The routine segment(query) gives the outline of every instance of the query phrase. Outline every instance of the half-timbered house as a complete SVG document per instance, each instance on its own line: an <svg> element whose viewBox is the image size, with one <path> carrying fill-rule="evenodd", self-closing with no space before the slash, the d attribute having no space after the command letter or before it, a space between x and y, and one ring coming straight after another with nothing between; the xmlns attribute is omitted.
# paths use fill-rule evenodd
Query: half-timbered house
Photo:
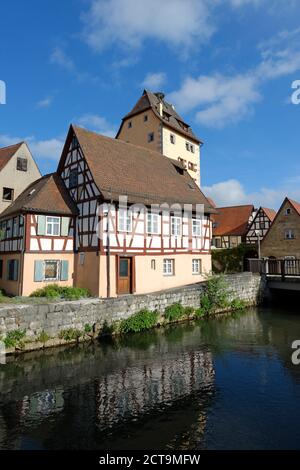
<svg viewBox="0 0 300 470"><path fill-rule="evenodd" d="M1 215L0 224L0 288L13 295L27 295L50 282L69 286L73 285L74 259L74 226L77 209L73 201L70 197L63 183L57 174L49 174L32 183Z"/></svg>
<svg viewBox="0 0 300 470"><path fill-rule="evenodd" d="M248 232L249 228L252 223L256 213L253 205L242 205L240 206L233 206L216 208L217 214L214 214L212 218L212 233L213 231L212 246L215 248L219 248L223 249L228 248L234 248L246 241L246 236Z"/></svg>
<svg viewBox="0 0 300 470"><path fill-rule="evenodd" d="M2 280L0 286L11 292L25 295L48 282L56 282L88 288L94 296L108 297L132 293L146 293L202 281L204 273L211 271L211 256L210 249L211 229L210 214L215 212L195 182L181 163L163 156L158 152L97 134L72 125L69 131L56 174L46 176L26 189L10 208L6 210L0 220L3 228L3 238L0 247L0 258L3 264ZM14 237L10 219L20 220L21 227Z"/></svg>
<svg viewBox="0 0 300 470"><path fill-rule="evenodd" d="M276 215L276 211L275 210L263 207L260 207L257 211L252 222L249 227L248 231L246 235L246 243L250 245L257 245L258 241L258 236L262 242L271 225Z"/></svg>

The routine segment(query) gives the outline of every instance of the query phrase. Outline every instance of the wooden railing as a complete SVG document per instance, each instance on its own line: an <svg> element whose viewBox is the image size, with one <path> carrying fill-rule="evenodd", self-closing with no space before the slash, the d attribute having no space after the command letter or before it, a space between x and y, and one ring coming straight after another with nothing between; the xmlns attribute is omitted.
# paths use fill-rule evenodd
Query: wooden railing
<svg viewBox="0 0 300 470"><path fill-rule="evenodd" d="M248 269L250 272L263 274L267 276L281 276L282 280L285 280L286 277L300 277L300 259L268 259L264 260L254 259L248 259Z"/></svg>

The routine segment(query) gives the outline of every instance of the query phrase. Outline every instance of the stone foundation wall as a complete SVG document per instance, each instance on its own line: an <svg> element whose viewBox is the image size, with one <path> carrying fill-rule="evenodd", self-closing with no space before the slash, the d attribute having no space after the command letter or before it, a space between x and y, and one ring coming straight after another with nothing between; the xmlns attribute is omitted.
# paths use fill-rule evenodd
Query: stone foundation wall
<svg viewBox="0 0 300 470"><path fill-rule="evenodd" d="M43 330L53 339L47 342L47 346L63 344L64 340L58 338L60 331L72 328L82 330L86 324L93 326L97 331L105 322L108 326L115 322L129 317L142 309L157 310L162 313L167 306L180 301L183 306L200 307L200 297L205 287L205 282L183 287L146 295L133 295L110 299L86 299L78 301L69 301L35 305L12 305L0 307L0 336L5 336L8 331L19 329L26 330L26 342L30 339L30 345L25 349L37 349L41 347L41 343L37 343L35 348L34 344ZM237 298L243 300L252 305L257 304L261 297L262 284L260 275L249 273L226 275L232 298Z"/></svg>

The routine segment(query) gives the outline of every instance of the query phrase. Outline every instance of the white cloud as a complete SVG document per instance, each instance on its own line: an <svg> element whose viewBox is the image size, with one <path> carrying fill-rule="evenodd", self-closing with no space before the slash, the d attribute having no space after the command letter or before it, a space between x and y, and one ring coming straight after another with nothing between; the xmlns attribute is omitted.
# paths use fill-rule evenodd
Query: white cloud
<svg viewBox="0 0 300 470"><path fill-rule="evenodd" d="M166 81L166 74L163 72L159 72L155 73L148 73L144 79L141 85L147 89L154 90L158 90Z"/></svg>
<svg viewBox="0 0 300 470"><path fill-rule="evenodd" d="M196 112L196 120L200 123L208 126L221 127L231 122L239 120L249 113L253 104L260 100L260 94L256 89L257 86L256 79L253 75L237 75L230 78L220 74L216 74L213 76L201 76L195 79L189 77L183 83L179 91L170 94L168 98L177 105L180 110L187 111L203 106L205 108Z"/></svg>
<svg viewBox="0 0 300 470"><path fill-rule="evenodd" d="M255 192L247 192L241 183L235 179L231 179L211 185L202 188L205 195L212 198L218 207L226 206L248 204L253 204L257 207L262 206L278 209L286 196L300 201L300 197L299 180L291 180L285 181L275 189L264 187Z"/></svg>
<svg viewBox="0 0 300 470"><path fill-rule="evenodd" d="M6 135L0 135L0 146L8 146L22 141L26 141L33 155L37 160L44 159L57 161L60 157L64 143L62 139L58 138L54 138L42 140L38 140L35 136L19 137L14 137Z"/></svg>
<svg viewBox="0 0 300 470"><path fill-rule="evenodd" d="M69 57L67 55L64 50L60 47L55 47L52 52L50 56L50 63L58 65L63 68L67 70L71 71L75 69L75 66L73 60Z"/></svg>
<svg viewBox="0 0 300 470"><path fill-rule="evenodd" d="M206 42L214 32L214 28L211 14L214 6L218 0L141 0L93 0L88 10L81 15L84 25L83 36L86 42L96 51L101 51L108 47L120 45L130 49L138 49L146 39L162 41L170 46L178 48L177 50L182 52L182 48L187 49L198 44Z"/></svg>
<svg viewBox="0 0 300 470"><path fill-rule="evenodd" d="M293 31L283 32L260 46L260 60L255 67L242 74L236 74L229 76L217 73L210 76L201 75L195 78L191 77L186 77L180 88L169 95L168 99L176 105L180 111L195 111L195 119L200 123L209 127L221 127L242 119L252 111L254 106L261 98L261 92L262 86L272 80L287 76L300 70L300 28Z"/></svg>
<svg viewBox="0 0 300 470"><path fill-rule="evenodd" d="M37 102L37 107L40 108L46 108L50 107L53 101L53 98L51 97L47 97Z"/></svg>
<svg viewBox="0 0 300 470"><path fill-rule="evenodd" d="M88 129L109 137L113 137L114 138L118 130L103 117L96 114L91 114L87 113L75 120L79 125L88 128Z"/></svg>

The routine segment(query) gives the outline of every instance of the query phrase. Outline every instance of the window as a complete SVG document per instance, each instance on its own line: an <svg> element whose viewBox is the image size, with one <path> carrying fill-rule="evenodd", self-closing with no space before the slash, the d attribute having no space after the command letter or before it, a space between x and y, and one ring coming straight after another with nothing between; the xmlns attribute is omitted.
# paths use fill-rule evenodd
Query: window
<svg viewBox="0 0 300 470"><path fill-rule="evenodd" d="M69 178L69 187L70 189L74 188L78 186L78 171L77 169L73 169L70 171Z"/></svg>
<svg viewBox="0 0 300 470"><path fill-rule="evenodd" d="M154 141L154 133L152 132L150 133L148 133L148 141L149 143L153 141Z"/></svg>
<svg viewBox="0 0 300 470"><path fill-rule="evenodd" d="M59 265L59 261L53 260L55 261L51 260L49 261L45 261L45 265L44 278L46 280L57 280L58 278Z"/></svg>
<svg viewBox="0 0 300 470"><path fill-rule="evenodd" d="M173 144L175 144L176 140L176 138L174 134L170 134L170 142Z"/></svg>
<svg viewBox="0 0 300 470"><path fill-rule="evenodd" d="M199 259L193 259L192 262L192 274L200 274L201 272L201 260Z"/></svg>
<svg viewBox="0 0 300 470"><path fill-rule="evenodd" d="M128 123L128 128L132 128L132 123L130 120Z"/></svg>
<svg viewBox="0 0 300 470"><path fill-rule="evenodd" d="M195 153L195 146L191 144L190 145L190 151L193 153Z"/></svg>
<svg viewBox="0 0 300 470"><path fill-rule="evenodd" d="M25 158L18 157L17 160L17 170L26 172L27 171L27 167L28 163L27 159Z"/></svg>
<svg viewBox="0 0 300 470"><path fill-rule="evenodd" d="M3 190L3 200L6 201L13 201L13 198L14 190L11 188L4 187Z"/></svg>
<svg viewBox="0 0 300 470"><path fill-rule="evenodd" d="M293 229L289 229L285 230L285 239L293 239L297 238L295 236L295 230Z"/></svg>
<svg viewBox="0 0 300 470"><path fill-rule="evenodd" d="M4 278L3 277L3 261L1 258L0 263L0 279Z"/></svg>
<svg viewBox="0 0 300 470"><path fill-rule="evenodd" d="M144 122L147 122L148 120L148 115L144 115Z"/></svg>
<svg viewBox="0 0 300 470"><path fill-rule="evenodd" d="M60 234L60 219L59 217L55 217L47 216L46 219L46 235L55 236L59 236Z"/></svg>
<svg viewBox="0 0 300 470"><path fill-rule="evenodd" d="M285 211L285 215L290 215L292 213L292 209L291 208L287 208Z"/></svg>
<svg viewBox="0 0 300 470"><path fill-rule="evenodd" d="M200 220L196 219L193 219L192 222L192 235L195 236L200 236L201 234L201 225Z"/></svg>
<svg viewBox="0 0 300 470"><path fill-rule="evenodd" d="M119 231L124 232L131 232L132 230L132 212L128 210L124 209L119 209L118 215L118 219Z"/></svg>
<svg viewBox="0 0 300 470"><path fill-rule="evenodd" d="M159 232L159 218L158 214L147 213L147 233L158 234Z"/></svg>
<svg viewBox="0 0 300 470"><path fill-rule="evenodd" d="M180 236L181 232L181 218L179 217L171 217L171 235L176 236Z"/></svg>
<svg viewBox="0 0 300 470"><path fill-rule="evenodd" d="M152 270L156 270L156 261L157 260L153 259L151 261L151 268Z"/></svg>
<svg viewBox="0 0 300 470"><path fill-rule="evenodd" d="M18 237L19 233L19 218L17 217L13 219L13 236L14 238Z"/></svg>
<svg viewBox="0 0 300 470"><path fill-rule="evenodd" d="M186 150L189 151L190 151L190 143L188 142L186 142L185 146L186 144Z"/></svg>
<svg viewBox="0 0 300 470"><path fill-rule="evenodd" d="M8 260L7 265L7 276L8 280L13 281L17 281L18 279L18 269L19 261L15 259L11 259L13 260Z"/></svg>
<svg viewBox="0 0 300 470"><path fill-rule="evenodd" d="M163 274L167 276L167 275L169 276L174 275L174 259L164 259L163 262Z"/></svg>
<svg viewBox="0 0 300 470"><path fill-rule="evenodd" d="M214 242L214 246L217 248L221 248L222 247L222 243L220 238L215 238Z"/></svg>

